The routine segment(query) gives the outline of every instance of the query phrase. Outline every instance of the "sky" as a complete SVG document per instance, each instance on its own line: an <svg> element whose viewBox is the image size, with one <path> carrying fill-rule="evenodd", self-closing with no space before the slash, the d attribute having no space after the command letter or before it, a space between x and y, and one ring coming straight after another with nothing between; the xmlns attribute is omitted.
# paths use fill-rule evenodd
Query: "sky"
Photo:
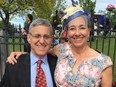
<svg viewBox="0 0 116 87"><path fill-rule="evenodd" d="M96 7L95 9L96 13L100 10L101 10L105 11L107 7L107 5L111 4L115 6L113 7L116 7L116 0L96 0ZM22 29L24 27L25 17L17 17L13 19L12 18L11 23L18 25L21 24ZM71 0L66 0L68 5L70 5L72 3ZM95 0L91 0L94 1L95 1ZM75 1L77 0L73 0Z"/></svg>
<svg viewBox="0 0 116 87"><path fill-rule="evenodd" d="M100 10L101 10L105 11L107 6L107 5L111 4L115 6L116 8L116 0L96 0L96 5L95 11L98 12ZM67 0L67 4L73 3L71 1L71 0ZM73 0L76 1L78 0ZM95 1L95 0L91 0L94 1Z"/></svg>
<svg viewBox="0 0 116 87"><path fill-rule="evenodd" d="M18 25L20 24L22 28L24 27L25 17L24 16L22 17L17 17L13 18L10 22L13 24Z"/></svg>

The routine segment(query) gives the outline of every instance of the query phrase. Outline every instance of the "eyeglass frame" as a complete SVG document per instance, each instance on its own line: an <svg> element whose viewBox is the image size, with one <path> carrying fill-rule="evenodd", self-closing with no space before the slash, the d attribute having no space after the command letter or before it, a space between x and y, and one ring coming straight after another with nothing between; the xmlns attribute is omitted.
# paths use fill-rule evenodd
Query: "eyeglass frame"
<svg viewBox="0 0 116 87"><path fill-rule="evenodd" d="M39 40L43 37L44 40L48 40L53 37L50 35L43 35L43 36L39 34L35 34L29 33L33 38L34 36L34 38Z"/></svg>

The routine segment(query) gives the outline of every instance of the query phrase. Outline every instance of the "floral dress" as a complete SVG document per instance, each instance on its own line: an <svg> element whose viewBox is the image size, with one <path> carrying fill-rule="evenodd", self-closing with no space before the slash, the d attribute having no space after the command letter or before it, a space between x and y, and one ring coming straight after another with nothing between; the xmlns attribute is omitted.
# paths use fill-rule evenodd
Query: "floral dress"
<svg viewBox="0 0 116 87"><path fill-rule="evenodd" d="M76 72L76 73L73 74L72 71L74 65L76 61L76 60L73 55L71 50L69 49L71 49L69 43L63 43L65 44L60 44L59 56L57 64L55 71L55 80L57 87L99 87L101 82L101 75L102 71L108 67L112 66L113 65L110 57L109 57L102 53L94 58L93 58L89 60L83 61L79 66Z"/></svg>

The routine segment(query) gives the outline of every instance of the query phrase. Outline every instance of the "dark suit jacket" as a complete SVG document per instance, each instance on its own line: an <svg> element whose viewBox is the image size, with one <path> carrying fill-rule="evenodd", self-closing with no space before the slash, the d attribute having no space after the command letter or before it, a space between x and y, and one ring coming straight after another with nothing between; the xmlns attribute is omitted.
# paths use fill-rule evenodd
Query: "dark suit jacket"
<svg viewBox="0 0 116 87"><path fill-rule="evenodd" d="M30 54L24 54L26 55L21 55L20 58L19 57L17 61L19 61L14 65L7 63L6 66L5 73L2 80L0 84L0 87L31 87L31 82L30 82L31 80L30 73L31 75L30 71L31 73L30 66ZM53 78L53 83L54 87L56 87L54 79L54 72L57 60L57 57L50 55L52 54L47 54L48 56L48 61L51 72L52 80Z"/></svg>

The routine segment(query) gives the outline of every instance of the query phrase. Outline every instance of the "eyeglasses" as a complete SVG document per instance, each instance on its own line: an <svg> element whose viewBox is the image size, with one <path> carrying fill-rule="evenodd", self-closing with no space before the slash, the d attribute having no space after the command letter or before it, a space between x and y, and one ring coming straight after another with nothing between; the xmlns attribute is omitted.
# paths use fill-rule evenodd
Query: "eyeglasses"
<svg viewBox="0 0 116 87"><path fill-rule="evenodd" d="M53 36L49 35L43 35L43 36L39 34L35 34L35 35L31 33L29 33L30 35L36 39L37 39L41 40L39 39L43 37L44 40L48 40Z"/></svg>

